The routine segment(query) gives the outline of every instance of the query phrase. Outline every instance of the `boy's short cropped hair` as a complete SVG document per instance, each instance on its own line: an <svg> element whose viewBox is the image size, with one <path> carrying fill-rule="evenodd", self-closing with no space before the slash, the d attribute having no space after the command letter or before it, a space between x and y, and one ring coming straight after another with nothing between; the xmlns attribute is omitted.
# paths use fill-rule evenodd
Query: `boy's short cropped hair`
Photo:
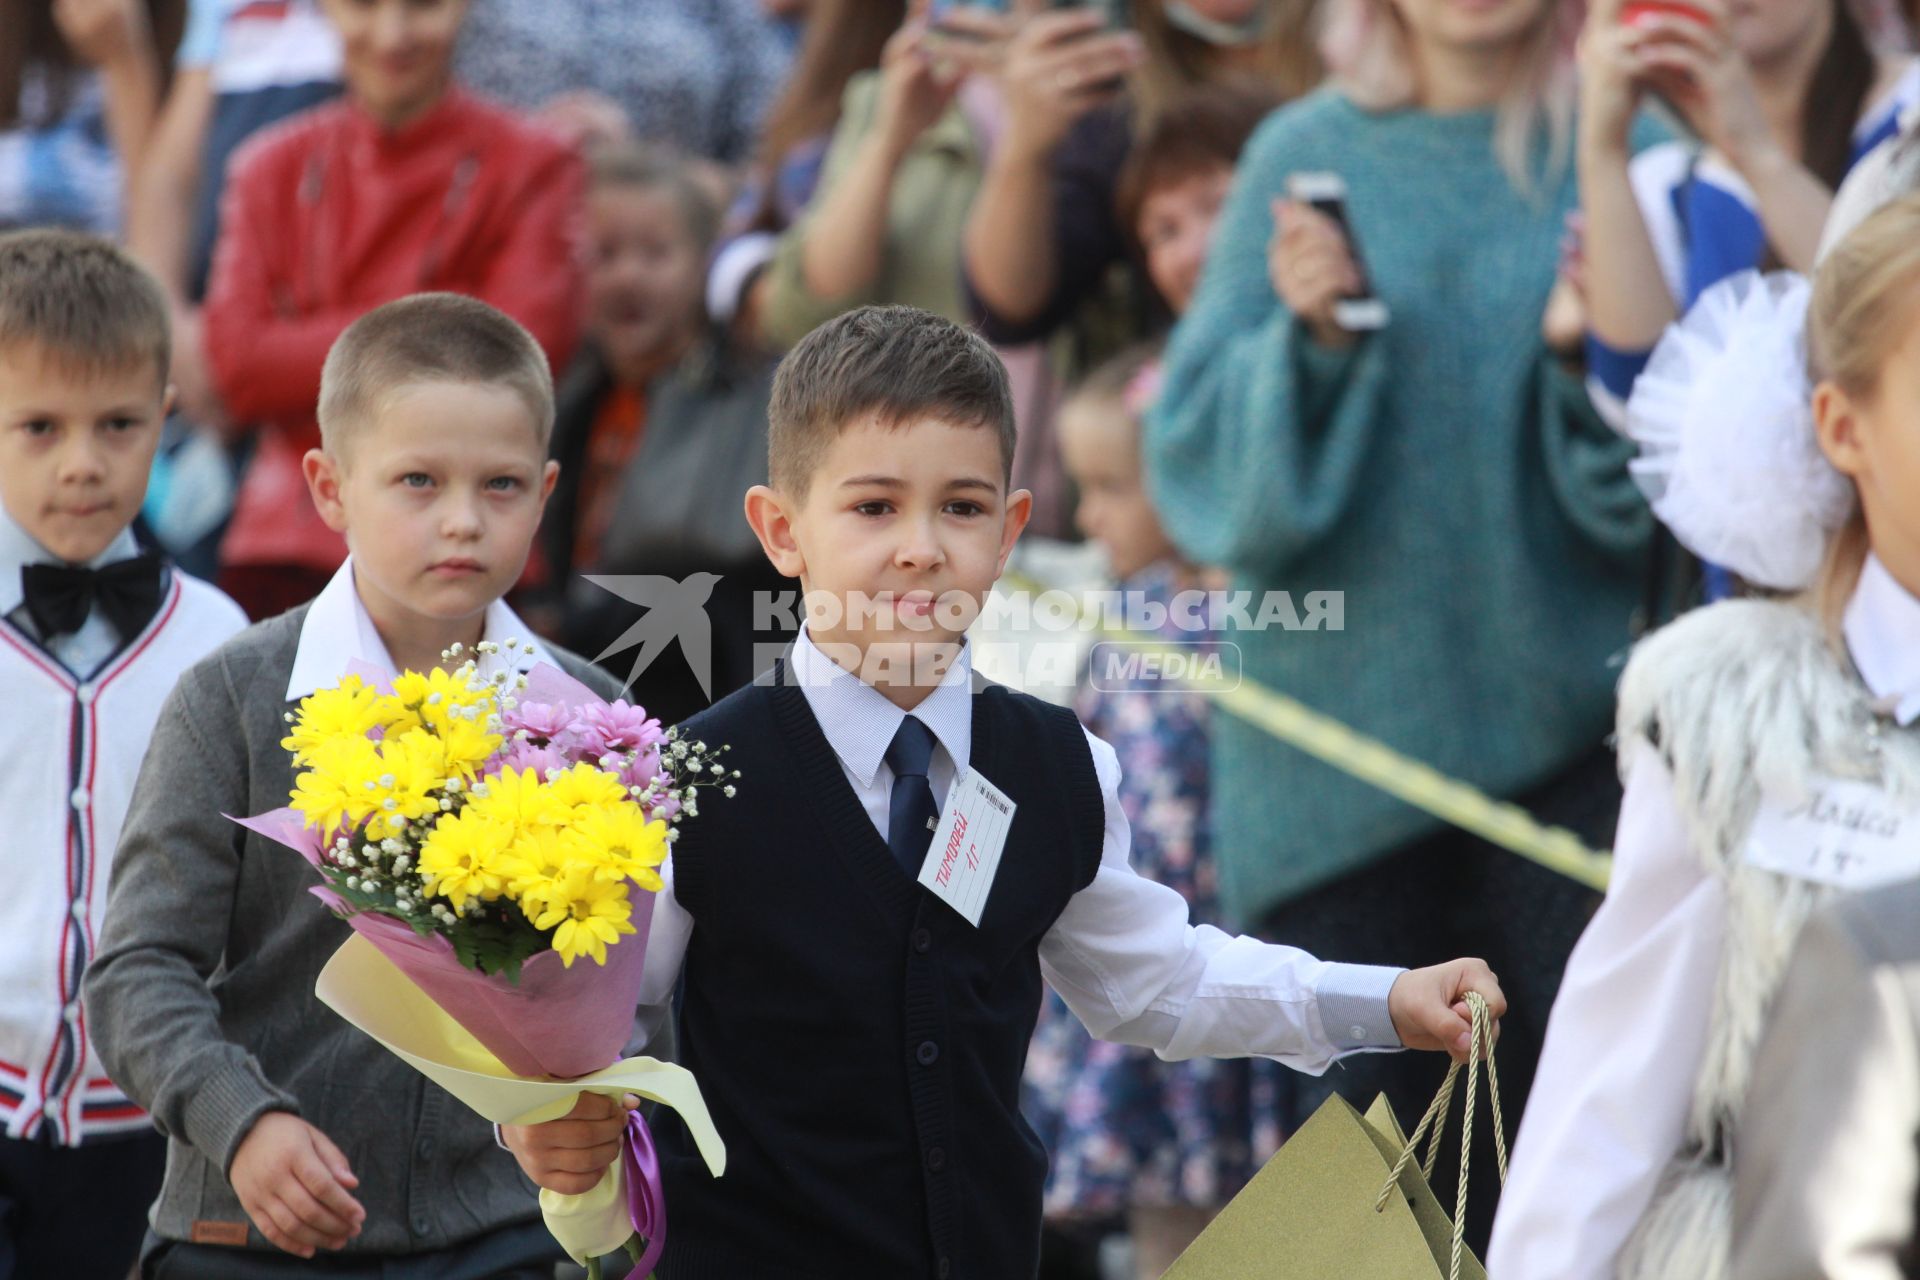
<svg viewBox="0 0 1920 1280"><path fill-rule="evenodd" d="M832 440L849 425L870 417L891 428L922 418L995 430L1002 455L1003 482L1009 482L1016 438L1013 404L1006 368L991 346L975 332L919 308L895 305L862 307L843 314L808 333L783 359L775 375L769 412L769 472L776 489L803 498L812 474Z"/></svg>
<svg viewBox="0 0 1920 1280"><path fill-rule="evenodd" d="M393 392L412 384L437 381L494 385L513 391L525 401L543 449L551 436L555 415L552 374L544 350L523 326L490 304L463 295L441 292L412 295L373 309L350 324L332 346L323 367L317 415L324 449L337 453L354 432L366 424Z"/></svg>
<svg viewBox="0 0 1920 1280"><path fill-rule="evenodd" d="M160 388L166 386L172 354L168 303L159 284L120 249L100 237L63 229L35 228L0 234L0 351L33 345L54 361L85 373L129 369L150 363Z"/></svg>

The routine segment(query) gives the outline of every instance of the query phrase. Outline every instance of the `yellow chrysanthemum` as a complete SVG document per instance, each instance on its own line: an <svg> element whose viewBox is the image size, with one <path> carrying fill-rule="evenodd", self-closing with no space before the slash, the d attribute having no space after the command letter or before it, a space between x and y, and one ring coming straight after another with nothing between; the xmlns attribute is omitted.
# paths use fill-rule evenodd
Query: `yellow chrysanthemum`
<svg viewBox="0 0 1920 1280"><path fill-rule="evenodd" d="M430 892L447 899L456 910L461 910L472 897L491 902L502 894L506 882L501 870L512 835L511 828L468 810L442 819L434 827L419 851L418 869Z"/></svg>
<svg viewBox="0 0 1920 1280"><path fill-rule="evenodd" d="M320 744L339 738L365 738L373 729L390 725L398 708L357 676L348 675L334 688L319 690L303 699L298 708L292 732L280 743L293 754L296 765L307 765Z"/></svg>
<svg viewBox="0 0 1920 1280"><path fill-rule="evenodd" d="M557 799L549 785L540 779L535 771L507 767L485 781L485 795L476 794L469 800L468 808L511 827L515 835L541 827L557 827L565 824L571 816L571 809Z"/></svg>
<svg viewBox="0 0 1920 1280"><path fill-rule="evenodd" d="M439 805L439 791L447 779L446 751L438 737L423 729L411 729L399 735L390 734L380 742L378 750L382 768L371 793L377 835L395 834L410 821L436 813Z"/></svg>
<svg viewBox="0 0 1920 1280"><path fill-rule="evenodd" d="M456 719L448 722L437 731L444 748L446 769L449 775L457 775L469 783L477 776L480 769L497 751L503 740L501 735L489 732L482 721Z"/></svg>
<svg viewBox="0 0 1920 1280"><path fill-rule="evenodd" d="M376 786L385 769L375 743L361 735L320 739L309 752L307 768L296 777L290 806L302 814L307 827L329 834L344 827L356 827L372 813L377 803L369 784Z"/></svg>
<svg viewBox="0 0 1920 1280"><path fill-rule="evenodd" d="M506 892L516 900L530 919L544 909L553 886L560 881L573 861L559 826L542 826L520 833L502 856L498 864L506 883Z"/></svg>
<svg viewBox="0 0 1920 1280"><path fill-rule="evenodd" d="M658 893L664 885L656 869L667 857L666 822L648 820L642 807L629 801L581 812L567 830L567 840L583 859L594 864L600 878L618 880L632 879L643 888Z"/></svg>
<svg viewBox="0 0 1920 1280"><path fill-rule="evenodd" d="M492 704L495 695L491 687L472 688L472 673L465 668L454 673L435 668L424 673L407 671L394 680L394 694L403 707L423 725L438 732L444 730L450 721L464 718L453 713L482 704Z"/></svg>
<svg viewBox="0 0 1920 1280"><path fill-rule="evenodd" d="M551 888L544 910L533 922L538 929L554 928L553 949L562 956L563 965L568 967L581 955L590 955L598 965L606 963L606 946L617 943L622 935L637 932L630 921L631 911L626 882L600 880L588 866L574 865Z"/></svg>
<svg viewBox="0 0 1920 1280"><path fill-rule="evenodd" d="M586 763L576 763L548 781L555 799L573 810L594 809L621 804L628 801L627 789L618 776Z"/></svg>

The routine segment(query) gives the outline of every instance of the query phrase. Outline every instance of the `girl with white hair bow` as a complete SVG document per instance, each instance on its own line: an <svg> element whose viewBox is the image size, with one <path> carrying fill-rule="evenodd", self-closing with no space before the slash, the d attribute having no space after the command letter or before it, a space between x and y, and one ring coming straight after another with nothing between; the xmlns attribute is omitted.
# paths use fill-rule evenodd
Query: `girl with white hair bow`
<svg viewBox="0 0 1920 1280"><path fill-rule="evenodd" d="M1589 384L1597 404L1616 420L1662 330L1718 281L1749 268L1809 271L1835 190L1854 163L1894 132L1900 111L1920 102L1920 64L1893 49L1904 33L1888 21L1884 0L1594 0L1580 40L1581 87L1579 276L1585 289ZM1673 109L1693 136L1631 154L1626 133L1634 109L1656 95ZM1736 586L1720 566L1705 575L1708 599L1731 594Z"/></svg>
<svg viewBox="0 0 1920 1280"><path fill-rule="evenodd" d="M1621 680L1617 740L1626 787L1608 896L1569 960L1487 1259L1492 1280L1719 1280L1729 1274L1733 1153L1748 1122L1743 1110L1758 1035L1802 923L1827 898L1920 874L1920 848L1891 834L1920 810L1920 341L1920 195L1904 195L1920 177L1920 142L1907 135L1890 144L1843 189L1815 278L1747 273L1715 286L1661 342L1629 402L1628 427L1642 448L1635 470L1657 513L1685 547L1772 594L1702 607L1641 643Z"/></svg>

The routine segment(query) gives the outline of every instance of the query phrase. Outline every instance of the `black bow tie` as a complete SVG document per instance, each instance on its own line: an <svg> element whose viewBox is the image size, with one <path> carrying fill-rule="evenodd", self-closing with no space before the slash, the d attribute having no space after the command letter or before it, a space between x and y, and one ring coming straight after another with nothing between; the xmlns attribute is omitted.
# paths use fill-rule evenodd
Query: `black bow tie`
<svg viewBox="0 0 1920 1280"><path fill-rule="evenodd" d="M27 564L21 569L24 603L43 641L79 630L96 604L125 641L142 632L160 607L162 595L162 562L156 555L144 554L96 569L47 563Z"/></svg>

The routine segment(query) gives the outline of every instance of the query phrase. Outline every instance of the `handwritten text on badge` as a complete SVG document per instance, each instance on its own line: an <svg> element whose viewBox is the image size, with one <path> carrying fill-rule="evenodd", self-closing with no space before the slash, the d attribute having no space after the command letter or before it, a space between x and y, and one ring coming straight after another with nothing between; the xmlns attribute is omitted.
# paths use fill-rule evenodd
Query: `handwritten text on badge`
<svg viewBox="0 0 1920 1280"><path fill-rule="evenodd" d="M1004 793L971 768L951 787L943 815L926 859L922 863L919 881L977 928L983 912L1016 807Z"/></svg>
<svg viewBox="0 0 1920 1280"><path fill-rule="evenodd" d="M1920 875L1920 813L1900 805L1881 788L1862 782L1829 778L1816 780L1806 800L1791 806L1772 801L1764 802L1757 813L1744 851L1749 864L1774 872L1850 890L1868 889Z"/></svg>

